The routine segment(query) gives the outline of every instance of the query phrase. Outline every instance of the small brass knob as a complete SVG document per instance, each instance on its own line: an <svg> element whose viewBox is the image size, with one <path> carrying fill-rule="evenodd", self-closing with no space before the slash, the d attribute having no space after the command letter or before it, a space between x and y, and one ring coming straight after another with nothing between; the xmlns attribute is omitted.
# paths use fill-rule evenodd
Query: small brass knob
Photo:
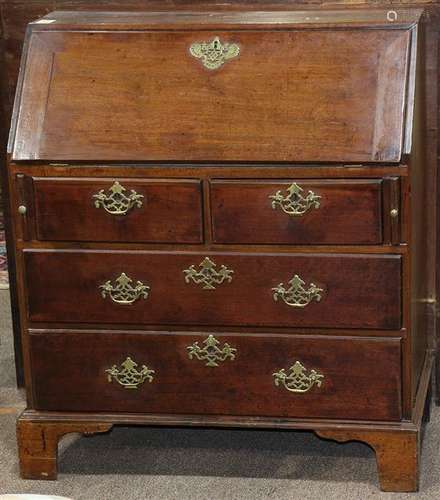
<svg viewBox="0 0 440 500"><path fill-rule="evenodd" d="M390 216L394 218L396 218L397 217L399 212L398 211L397 209L392 209L390 212Z"/></svg>
<svg viewBox="0 0 440 500"><path fill-rule="evenodd" d="M26 206L22 205L21 204L18 208L18 213L22 215L25 215L27 211L27 210Z"/></svg>

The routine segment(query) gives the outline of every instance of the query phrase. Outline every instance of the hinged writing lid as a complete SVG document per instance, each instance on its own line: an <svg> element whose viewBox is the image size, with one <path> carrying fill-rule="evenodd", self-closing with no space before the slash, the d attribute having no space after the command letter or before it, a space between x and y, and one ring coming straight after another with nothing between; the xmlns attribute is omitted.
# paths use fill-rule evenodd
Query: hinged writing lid
<svg viewBox="0 0 440 500"><path fill-rule="evenodd" d="M10 147L13 160L147 161L398 162L408 145L410 134L414 64L415 27L420 11L369 11L336 12L158 13L143 14L115 13L55 13L31 25L17 98Z"/></svg>

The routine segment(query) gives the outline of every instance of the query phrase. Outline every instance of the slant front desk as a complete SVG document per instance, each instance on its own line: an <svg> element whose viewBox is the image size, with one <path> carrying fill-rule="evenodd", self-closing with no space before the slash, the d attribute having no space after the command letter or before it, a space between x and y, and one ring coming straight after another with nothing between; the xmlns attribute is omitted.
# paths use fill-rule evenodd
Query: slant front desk
<svg viewBox="0 0 440 500"><path fill-rule="evenodd" d="M420 82L424 58L418 47L421 10L369 10L340 11L87 13L55 12L29 25L11 130L9 167L28 406L17 422L22 477L53 480L57 473L57 442L65 433L102 433L119 424L251 427L312 430L319 436L340 441L363 440L376 451L381 488L388 491L417 490L421 428L433 361L427 348L424 308L426 268L425 174Z"/></svg>

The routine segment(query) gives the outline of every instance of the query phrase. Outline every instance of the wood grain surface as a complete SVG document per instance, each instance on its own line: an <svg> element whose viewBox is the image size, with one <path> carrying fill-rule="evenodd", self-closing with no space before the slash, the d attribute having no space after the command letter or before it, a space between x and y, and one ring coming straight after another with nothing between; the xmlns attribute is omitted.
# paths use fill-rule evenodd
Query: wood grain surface
<svg viewBox="0 0 440 500"><path fill-rule="evenodd" d="M118 421L118 413L100 385L106 354L119 360L130 345L157 360L158 372L171 365L168 387L175 385L179 363L190 371L181 380L195 402L194 380L204 379L180 358L187 339L196 338L200 343L209 332L237 345L237 354L257 348L250 362L240 356L222 363L229 389L217 388L222 398L200 397L201 420L217 419L222 425L259 415L294 417L294 410L269 397L261 409L257 396L243 397L247 376L264 387L264 371L275 359L286 370L290 347L302 355L306 365L330 373L328 388L338 384L342 391L334 396L335 409L318 401L301 412L297 425L308 425L305 416L321 418L314 430L343 441L362 438L376 449L383 488L404 491L417 489L420 415L428 397L429 375L426 362L431 346L427 334L435 328L434 276L431 271L435 258L434 210L436 175L433 165L433 122L425 119L436 99L428 87L426 74L432 74L432 45L436 31L427 29L434 7L416 27L409 19L386 30L368 9L369 30L359 20L361 10L338 12L344 30L315 23L307 29L265 29L261 39L256 36L268 18L280 19L282 14L245 13L205 15L158 14L150 31L93 32L89 38L81 29L72 35L69 17L80 20L79 14L66 15L58 33L34 24L27 67L19 86L24 105L17 105L11 143L18 159L49 160L32 166L11 162L10 181L29 406L37 415L49 408L54 417L62 411L98 411L111 424ZM111 170L126 169L128 181L150 168L155 181L178 184L185 179L201 180L203 210L189 196L181 213L203 213L203 238L200 218L191 234L198 237L199 248L151 240L129 243L116 237L117 244L56 238L64 229L60 221L47 225L51 240L39 241L44 223L35 224L44 201L35 197L35 186L29 174L40 170L41 181L47 185L60 174L72 178L81 167L64 164L77 160L102 163L89 168L111 181ZM315 184L327 172L326 180L377 185L368 202L353 195L351 205L368 214L366 228L376 228L361 245L346 239L347 247L305 240L290 247L281 238L289 228L255 244L258 229L255 217L249 241L216 242L215 213L227 202L226 186L218 204L209 184L285 182L297 178ZM183 47L215 32L230 43L240 44L240 56L227 62L214 76L192 55L178 57ZM107 291L122 272L150 287L147 294L129 306L116 304ZM303 308L288 307L280 290L296 275L320 288L318 299ZM208 291L184 274L195 273L208 255L218 269L226 265L232 277ZM137 80L138 54L151 63L162 84L153 88L154 79ZM169 388L162 408L179 418L179 398ZM256 209L237 210L235 193L229 226ZM370 429L347 427L347 415L370 421ZM336 211L330 222L320 224L331 231L333 222L342 242L345 235ZM40 466L54 476L54 446L47 445L50 460ZM384 422L374 421L371 400L377 398ZM99 398L80 394L87 378ZM131 409L147 422L149 416L136 400ZM56 214L56 193L41 213ZM213 183L209 172L196 177L205 168L224 171ZM294 42L300 42L309 56L304 63ZM178 83L189 59L192 65L182 86ZM188 31L166 28L175 17L178 26L188 26ZM29 202L29 211L19 214L17 202ZM361 390L353 395L346 386L355 380ZM236 363L244 374L239 380L230 371ZM327 417L344 426L324 428ZM70 350L69 371L60 358ZM303 101L295 104L291 82ZM255 96L245 84L251 74ZM262 219L261 229L278 230ZM353 401L353 415L341 401ZM114 31L124 26L115 14ZM285 15L293 23L304 14ZM231 99L229 83L239 83ZM232 116L238 124L234 129L225 117ZM160 210L172 209L171 202L160 205ZM367 47L355 36L362 31ZM263 82L259 70L272 77ZM223 231L235 232L223 221ZM392 385L380 385L391 375ZM280 58L277 47L290 55ZM374 108L385 96L387 104ZM171 67L167 55L178 61ZM41 413L43 423L49 423L47 415ZM279 165L288 160L297 166ZM203 28L194 30L195 19ZM176 229L186 224L183 216ZM109 102L117 106L109 113ZM141 223L132 231L143 231Z"/></svg>
<svg viewBox="0 0 440 500"><path fill-rule="evenodd" d="M384 196L381 179L367 181L345 180L324 180L316 181L292 179L287 181L272 182L268 181L239 181L213 180L210 187L212 218L213 241L217 243L236 244L306 244L381 244L383 240L382 230L384 218L388 218L388 213L382 214L382 200ZM288 190L295 182L301 189L298 202L295 193L292 197ZM302 204L308 207L303 214L292 215L289 211ZM285 203L275 202L274 197L278 191L283 199L287 199ZM318 203L305 203L308 197Z"/></svg>
<svg viewBox="0 0 440 500"><path fill-rule="evenodd" d="M269 17L268 23L251 32L224 28L220 31L154 31L155 25L146 26L147 32L36 32L30 37L28 59L23 81L17 125L10 146L13 160L162 161L285 161L296 162L319 161L349 161L396 162L400 160L405 129L404 101L408 77L415 69L407 67L411 35L408 29L377 29L272 31ZM218 35L222 42L240 46L240 54L215 70L208 69L189 52L194 43L211 41Z"/></svg>
<svg viewBox="0 0 440 500"><path fill-rule="evenodd" d="M440 21L440 9L438 0L415 0L411 2L393 2L393 8L421 7L426 11L422 22L426 30L426 35L422 41L426 57L426 63L423 70L425 75L427 128L426 133L426 159L425 166L432 180L426 192L426 204L431 207L428 256L429 266L431 270L436 268L438 261L436 257L438 250L437 237L440 233L437 229L440 219L434 212L436 206L440 210L436 193L437 187L436 176L438 152L438 124L439 120L437 91L440 78L438 70L438 45ZM5 63L2 67L2 83L7 84L3 94L7 120L11 114L26 24L56 9L81 11L98 10L118 11L121 7L120 2L115 0L0 0L0 9ZM354 2L350 0L334 0L323 2L313 2L309 0L274 0L270 2L256 0L228 1L220 3L206 0L197 3L197 7L212 10L242 11L251 9L256 10L316 9L333 8L344 10L348 7L354 7L362 10L370 7L369 2ZM125 0L124 9L128 11L157 10L194 10L194 2L190 0L169 0L166 5L160 0ZM437 343L435 335L437 310L436 299L436 289L440 290L440 273L436 272L429 284L428 294L432 302L426 303L425 310L430 319L429 324L430 344L434 349ZM23 372L18 307L18 292L11 286L18 383L23 385ZM15 270L15 254L9 251L9 266L13 278ZM376 2L375 6L388 6L389 2ZM436 367L440 377L440 357ZM440 390L436 396L440 402ZM3 195L8 194L3 186ZM12 231L8 231L10 241Z"/></svg>
<svg viewBox="0 0 440 500"><path fill-rule="evenodd" d="M97 194L102 190L104 195L113 200L115 195L110 191L116 180L110 179L85 179L33 178L33 185L35 196L35 219L37 238L43 240L124 242L188 243L201 243L203 239L202 198L200 181L183 179L178 181L161 180L117 179L118 184L125 190L121 195L131 197L133 191L138 195L141 206L133 206L125 215L116 215L104 210L108 203L102 203L96 208Z"/></svg>
<svg viewBox="0 0 440 500"><path fill-rule="evenodd" d="M112 428L112 424L95 422L81 423L72 422L61 425L54 423L34 423L30 421L23 421L19 420L17 424L17 438L20 456L20 474L23 479L37 479L52 480L57 478L58 443L63 436L69 433L81 433L87 435L106 432Z"/></svg>
<svg viewBox="0 0 440 500"><path fill-rule="evenodd" d="M305 336L273 335L215 334L221 350L226 342L235 350L235 358L217 362L218 366L206 366L206 361L188 357L188 347L196 342L203 349L208 335L202 333L182 334L159 334L71 333L67 331L62 333L51 332L31 335L31 355L34 379L35 408L39 410L68 411L114 411L150 413L185 413L225 415L248 415L282 417L310 417L385 420L399 420L401 415L400 343L398 339L382 339L324 338ZM291 366L300 360L309 375L312 369L324 376L320 387L316 385L303 393L291 393L283 385L275 386L273 374L283 369L289 374ZM144 365L155 371L152 382L146 381L136 389L125 389L115 380L109 381L105 370L121 364L129 356L138 364L138 371Z"/></svg>
<svg viewBox="0 0 440 500"><path fill-rule="evenodd" d="M193 325L322 327L327 328L370 328L399 329L401 325L401 257L396 255L329 255L217 253L116 251L24 251L29 321L149 324ZM109 298L103 299L100 286L110 280L114 286L122 272L133 279L133 287L137 280L150 287L148 299L141 298L129 306L118 305ZM282 284L289 290L291 280L296 274L304 281L304 287L307 291L312 283L323 290L321 301L312 300L303 308L289 306L280 297L275 302L273 289ZM185 281L185 271L191 267L200 272L200 265L207 256L215 263L218 272L222 265L233 272L231 281L215 285L215 289L205 289L191 280Z"/></svg>
<svg viewBox="0 0 440 500"><path fill-rule="evenodd" d="M417 491L419 486L420 435L416 432L399 433L393 432L329 430L317 431L317 435L323 438L335 440L339 442L358 441L362 441L368 443L375 451L381 489L383 491L402 492L410 492Z"/></svg>

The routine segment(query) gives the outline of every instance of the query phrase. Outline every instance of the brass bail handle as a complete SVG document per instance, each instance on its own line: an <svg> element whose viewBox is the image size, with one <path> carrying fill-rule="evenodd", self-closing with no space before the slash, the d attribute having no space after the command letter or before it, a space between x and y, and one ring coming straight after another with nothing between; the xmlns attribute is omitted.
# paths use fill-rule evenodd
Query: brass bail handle
<svg viewBox="0 0 440 500"><path fill-rule="evenodd" d="M303 216L312 209L318 209L320 205L321 196L316 195L314 192L309 190L307 194L305 194L304 189L296 183L292 183L286 190L286 194L282 194L282 191L278 191L273 195L268 196L272 200L271 207L275 210L280 208L286 214L293 217L299 217Z"/></svg>
<svg viewBox="0 0 440 500"><path fill-rule="evenodd" d="M321 387L324 379L324 375L319 373L313 369L308 372L303 364L297 360L289 369L287 373L285 369L282 369L275 373L273 373L274 383L277 386L281 385L290 392L299 393L305 393L312 389L313 386Z"/></svg>
<svg viewBox="0 0 440 500"><path fill-rule="evenodd" d="M134 208L142 208L144 196L139 194L133 190L128 191L123 185L116 181L109 189L107 193L103 189L92 196L96 208L103 208L108 213L112 215L125 215Z"/></svg>
<svg viewBox="0 0 440 500"><path fill-rule="evenodd" d="M98 287L101 292L101 296L105 299L108 295L112 301L120 305L130 305L142 298L147 300L150 290L150 286L138 280L134 284L132 279L125 273L121 273L120 276L115 279L113 284L110 279Z"/></svg>
<svg viewBox="0 0 440 500"><path fill-rule="evenodd" d="M284 303L291 307L303 308L310 304L313 301L320 302L322 298L322 293L324 289L319 287L312 283L307 287L305 281L296 273L288 283L288 288L282 282L276 287L272 288L274 301L278 301L279 297Z"/></svg>
<svg viewBox="0 0 440 500"><path fill-rule="evenodd" d="M112 367L105 370L109 384L114 380L119 384L126 389L138 389L146 380L150 383L153 382L155 371L143 364L139 371L138 365L129 355L119 366L113 365Z"/></svg>
<svg viewBox="0 0 440 500"><path fill-rule="evenodd" d="M208 290L215 290L217 286L222 284L225 282L229 283L232 282L234 270L227 268L224 264L217 268L217 264L208 257L205 257L199 265L199 269L197 269L193 263L188 269L183 270L185 282L188 283L192 282L203 287L201 289Z"/></svg>
<svg viewBox="0 0 440 500"><path fill-rule="evenodd" d="M219 364L227 360L234 360L237 352L237 348L231 347L228 343L224 343L222 347L220 341L216 339L213 335L209 335L203 342L204 346L202 347L196 342L189 346L187 346L189 360L195 358L201 361L206 361L205 366L212 367L218 367Z"/></svg>

